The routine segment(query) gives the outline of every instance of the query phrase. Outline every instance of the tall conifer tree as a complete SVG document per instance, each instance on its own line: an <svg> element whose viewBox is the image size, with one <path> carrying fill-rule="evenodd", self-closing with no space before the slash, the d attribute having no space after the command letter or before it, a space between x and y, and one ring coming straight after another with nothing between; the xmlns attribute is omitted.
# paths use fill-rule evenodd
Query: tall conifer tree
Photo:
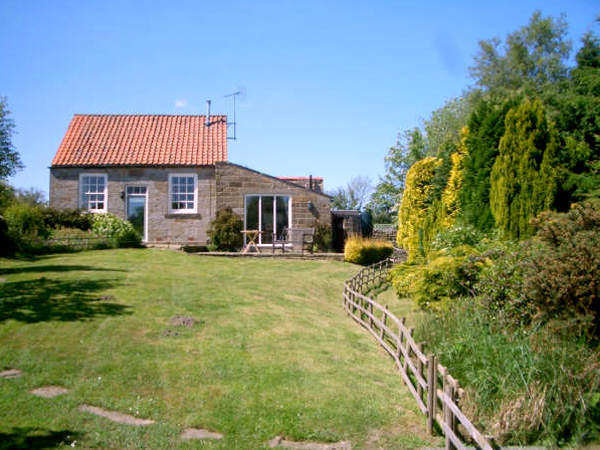
<svg viewBox="0 0 600 450"><path fill-rule="evenodd" d="M559 143L558 134L551 122L547 121L542 103L538 100L530 101L525 99L519 107L510 111L506 117L504 134L500 141L499 154L492 168L491 177L490 205L497 225L508 237L517 239L526 237L531 234L530 219L543 210L548 209L552 206L557 184L556 155Z"/></svg>

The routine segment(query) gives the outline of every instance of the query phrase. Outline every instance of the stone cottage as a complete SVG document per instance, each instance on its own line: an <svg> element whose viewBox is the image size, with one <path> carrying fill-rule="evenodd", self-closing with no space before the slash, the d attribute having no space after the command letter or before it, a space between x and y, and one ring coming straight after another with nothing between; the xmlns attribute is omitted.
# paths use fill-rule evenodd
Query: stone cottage
<svg viewBox="0 0 600 450"><path fill-rule="evenodd" d="M278 236L286 230L314 227L318 224L331 226L331 198L323 192L322 178L304 177L278 178L229 162L227 151L227 116L157 115L74 115L50 167L50 205L57 209L80 208L93 213L109 212L132 222L147 244L206 244L208 227L218 211L229 207L243 219L245 229L260 230L258 245L270 246L274 236Z"/></svg>

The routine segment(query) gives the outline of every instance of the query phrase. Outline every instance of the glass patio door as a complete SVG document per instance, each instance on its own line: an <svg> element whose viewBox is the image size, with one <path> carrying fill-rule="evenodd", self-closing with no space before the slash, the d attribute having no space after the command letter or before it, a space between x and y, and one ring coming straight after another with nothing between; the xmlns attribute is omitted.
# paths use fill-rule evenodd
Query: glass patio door
<svg viewBox="0 0 600 450"><path fill-rule="evenodd" d="M258 240L258 244L272 244L274 232L281 236L285 228L290 228L291 218L291 197L287 196L273 195L247 195L245 205L245 229L250 230L261 230Z"/></svg>
<svg viewBox="0 0 600 450"><path fill-rule="evenodd" d="M126 217L128 221L132 223L134 229L142 236L142 240L146 243L147 237L147 220L146 207L147 203L146 186L127 186L126 211Z"/></svg>

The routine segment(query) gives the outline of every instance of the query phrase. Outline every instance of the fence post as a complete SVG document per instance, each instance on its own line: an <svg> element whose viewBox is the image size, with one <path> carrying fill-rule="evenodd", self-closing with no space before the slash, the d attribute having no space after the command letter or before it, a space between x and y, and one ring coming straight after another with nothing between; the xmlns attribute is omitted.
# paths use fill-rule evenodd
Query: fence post
<svg viewBox="0 0 600 450"><path fill-rule="evenodd" d="M423 377L424 376L423 371L423 364L420 357L417 357L417 370L419 375ZM423 389L421 385L418 381L417 386L417 392L420 399L422 400ZM423 343L419 343L417 346L420 354L424 353L423 352Z"/></svg>
<svg viewBox="0 0 600 450"><path fill-rule="evenodd" d="M407 344L406 349L407 349L407 353L405 357L404 362L403 368L405 373L407 373L408 367L408 360L411 356L412 347L413 346L409 345L408 337L412 337L414 330L413 326L408 329L407 337L408 336L406 340Z"/></svg>
<svg viewBox="0 0 600 450"><path fill-rule="evenodd" d="M381 333L380 337L383 341L385 334L385 329L387 325L387 320L388 316L387 315L388 309L388 305L386 304L384 308L382 321L383 325L381 328Z"/></svg>
<svg viewBox="0 0 600 450"><path fill-rule="evenodd" d="M398 329L397 348L397 353L398 361L400 361L400 357L402 356L402 351L401 351L404 332L403 331L404 329L405 317L401 317L399 323Z"/></svg>
<svg viewBox="0 0 600 450"><path fill-rule="evenodd" d="M428 371L427 378L427 409L428 413L427 418L427 432L431 435L433 435L433 426L436 414L436 409L437 371L437 357L433 354L429 354L428 357L427 367Z"/></svg>
<svg viewBox="0 0 600 450"><path fill-rule="evenodd" d="M455 404L456 382L448 373L447 377L448 379L447 385L445 389L445 393L450 401ZM456 434L457 429L456 424L456 418L454 414L450 408L447 408L447 413L446 411L447 418L445 418L446 423L449 428L452 432ZM451 440L447 446L448 450L455 450L456 448Z"/></svg>

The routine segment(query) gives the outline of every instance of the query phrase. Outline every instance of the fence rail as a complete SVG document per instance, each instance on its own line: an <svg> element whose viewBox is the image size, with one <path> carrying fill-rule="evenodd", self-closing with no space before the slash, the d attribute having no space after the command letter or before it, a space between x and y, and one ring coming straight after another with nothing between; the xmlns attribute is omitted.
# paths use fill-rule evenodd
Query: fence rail
<svg viewBox="0 0 600 450"><path fill-rule="evenodd" d="M394 359L403 380L416 401L420 410L427 418L427 431L432 435L434 431L434 423L437 423L444 436L447 449L466 449L464 442L469 438L482 449L489 450L493 448L488 439L481 434L460 409L460 399L464 394L458 383L438 361L434 354L424 354L424 343L417 343L413 337L413 328L405 326L405 318L398 318L388 310L387 305L383 306L364 294L387 280L388 273L394 262L390 259L364 268L344 283L344 309L355 321L365 327Z"/></svg>

